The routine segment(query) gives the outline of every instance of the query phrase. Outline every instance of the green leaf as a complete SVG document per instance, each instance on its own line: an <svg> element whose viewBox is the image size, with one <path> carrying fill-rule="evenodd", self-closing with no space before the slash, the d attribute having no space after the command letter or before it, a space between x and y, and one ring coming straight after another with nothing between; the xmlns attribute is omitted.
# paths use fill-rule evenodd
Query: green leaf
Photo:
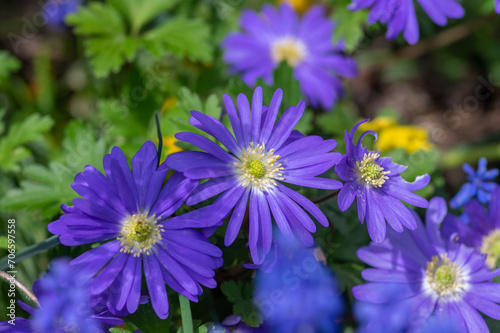
<svg viewBox="0 0 500 333"><path fill-rule="evenodd" d="M125 33L125 26L120 14L116 9L108 5L96 2L92 2L87 7L83 6L75 13L68 15L66 22L74 27L75 33L79 35L118 35L121 33Z"/></svg>
<svg viewBox="0 0 500 333"><path fill-rule="evenodd" d="M86 52L91 58L91 62L97 77L104 77L113 72L117 72L126 61L132 61L135 57L139 44L137 39L123 35L109 35L111 36L98 37L89 39L86 44L87 45Z"/></svg>
<svg viewBox="0 0 500 333"><path fill-rule="evenodd" d="M30 156L30 152L23 146L27 143L41 140L43 134L49 131L54 122L50 117L37 114L33 114L21 121L11 125L8 132L0 141L0 169L7 171L17 171L19 168L18 163Z"/></svg>
<svg viewBox="0 0 500 333"><path fill-rule="evenodd" d="M21 66L21 62L16 58L11 55L6 51L0 50L0 85L8 80L10 73L17 71Z"/></svg>
<svg viewBox="0 0 500 333"><path fill-rule="evenodd" d="M242 293L243 287L243 283L230 280L232 281L227 281L222 283L221 286L221 290L223 293L231 303L235 303L240 301L243 300Z"/></svg>
<svg viewBox="0 0 500 333"><path fill-rule="evenodd" d="M122 13L131 23L133 33L139 32L141 28L159 14L175 5L180 0L109 0L108 2Z"/></svg>
<svg viewBox="0 0 500 333"><path fill-rule="evenodd" d="M177 17L169 20L163 24L149 31L144 34L145 41L144 45L153 55L158 55L158 51L163 47L167 50L179 56L187 56L194 60L210 61L212 58L212 48L208 41L209 33L210 29L205 23L199 20Z"/></svg>
<svg viewBox="0 0 500 333"><path fill-rule="evenodd" d="M244 300L234 304L233 309L234 314L240 315L243 322L252 327L258 327L263 321L262 317L259 312L256 308L251 300Z"/></svg>
<svg viewBox="0 0 500 333"><path fill-rule="evenodd" d="M304 96L302 95L299 82L294 78L293 73L293 68L284 61L274 70L273 90L280 88L283 90L283 100L281 106L281 112L285 111L289 106L293 105L297 105L300 101L304 99ZM274 94L274 90L270 95Z"/></svg>
<svg viewBox="0 0 500 333"><path fill-rule="evenodd" d="M25 180L21 181L20 188L10 189L0 202L0 208L10 211L22 209L33 210L41 209L41 216L50 217L59 213L61 204L69 204L77 195L71 188L71 184L77 173L83 171L84 165L92 165L102 171L102 160L106 152L106 146L103 140L97 140L93 128L89 125L85 125L80 121L72 121L65 130L65 135L62 142L62 152L57 161L52 161L48 167L35 164L26 166L24 170Z"/></svg>
<svg viewBox="0 0 500 333"><path fill-rule="evenodd" d="M165 332L169 332L170 324L170 317L164 320L160 319L156 314L152 306L150 301L146 304L140 304L136 312L132 314L128 315L126 319L133 324L144 333Z"/></svg>
<svg viewBox="0 0 500 333"><path fill-rule="evenodd" d="M8 237L4 236L0 236L0 249L8 249Z"/></svg>
<svg viewBox="0 0 500 333"><path fill-rule="evenodd" d="M336 24L334 32L334 42L337 43L341 40L345 40L346 50L347 52L351 52L355 51L361 41L364 37L364 32L363 28L367 20L368 15L368 11L364 10L354 12L349 10L347 7L351 0L347 1L341 0L339 5L335 7L332 19Z"/></svg>
<svg viewBox="0 0 500 333"><path fill-rule="evenodd" d="M221 113L221 107L219 103L219 100L215 94L210 95L204 105L199 96L185 87L183 87L179 90L178 95L179 97L178 106L181 110L188 114L193 110L195 110L211 116L219 120Z"/></svg>

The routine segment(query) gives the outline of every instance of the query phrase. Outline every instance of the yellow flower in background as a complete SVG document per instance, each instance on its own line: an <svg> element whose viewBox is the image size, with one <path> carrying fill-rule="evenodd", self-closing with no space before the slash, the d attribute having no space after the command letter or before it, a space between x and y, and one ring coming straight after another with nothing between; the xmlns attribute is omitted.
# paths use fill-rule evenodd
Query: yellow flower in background
<svg viewBox="0 0 500 333"><path fill-rule="evenodd" d="M183 149L174 144L179 141L173 136L165 136L167 137L163 137L163 148L164 146L165 155L167 156L176 152L182 151Z"/></svg>
<svg viewBox="0 0 500 333"><path fill-rule="evenodd" d="M403 148L407 153L412 154L420 150L429 151L433 146L428 140L429 135L426 129L422 127L410 125L398 125L394 118L381 116L383 117L378 117L372 121L363 124L359 127L364 131L371 130L378 132L378 139L375 143L375 149L379 149L382 151L388 151L399 148Z"/></svg>
<svg viewBox="0 0 500 333"><path fill-rule="evenodd" d="M375 119L360 125L359 129L364 132L365 131L372 130L380 134L384 129L398 125L397 124L396 119L391 117L384 116L380 116L375 118Z"/></svg>
<svg viewBox="0 0 500 333"><path fill-rule="evenodd" d="M174 96L170 96L166 98L162 106L161 112L163 113L164 112L176 106L178 101L178 99Z"/></svg>
<svg viewBox="0 0 500 333"><path fill-rule="evenodd" d="M309 7L311 6L313 1L311 0L278 0L277 2L278 4L285 3L289 3L297 12L302 13L306 12Z"/></svg>

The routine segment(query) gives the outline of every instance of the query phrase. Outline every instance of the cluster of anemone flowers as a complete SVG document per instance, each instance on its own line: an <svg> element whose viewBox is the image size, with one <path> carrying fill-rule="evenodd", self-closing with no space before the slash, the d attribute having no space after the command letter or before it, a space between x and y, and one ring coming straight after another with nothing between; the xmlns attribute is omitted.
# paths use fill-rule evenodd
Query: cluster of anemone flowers
<svg viewBox="0 0 500 333"><path fill-rule="evenodd" d="M466 164L468 181L448 205L464 213L458 216L448 212L447 203L441 196L427 200L416 192L425 188L432 178L426 173L409 182L400 175L408 168L365 146L368 137L377 138L377 132L369 130L359 134L359 127L369 119L363 119L344 133L345 152L339 152L336 139L304 134L295 129L306 109L306 101L302 100L295 105L284 105L284 91L277 89L272 96L265 96L262 87L255 87L252 97L241 93L234 99L227 94L222 97L227 123L195 109L191 111L189 121L193 131L176 133L175 138L191 149L175 152L162 161L156 145L150 141L144 143L130 161L119 146L103 157L102 167L89 165L76 175L71 186L76 194L71 205L62 205L63 214L48 225L49 232L58 236L61 244L69 247L86 246L86 251L70 260L55 260L48 273L33 285L35 305L19 304L30 315L29 319L20 319L15 328L3 321L0 328L8 332L104 332L123 323L122 318L135 313L141 305L149 303L159 319L167 319L171 313L171 293L197 303L205 288L218 288L217 271L224 264L223 251L211 238L218 229L224 233L223 246L230 247L238 238L247 240L249 262L245 267L255 270L254 304L263 319L262 332L338 332L341 326L340 317L347 312L335 278L315 244L314 235L318 229L334 226L317 203L303 194L310 190L321 190L336 200L340 213L357 215L360 224L365 224L371 243L358 249L357 257L368 266L361 274L366 282L351 289L357 303L352 311L358 322L360 332L488 332L484 316L500 320L500 284L493 281L500 273L500 188L494 180L499 170L487 170L486 160L481 160L477 171ZM274 71L283 61L290 65L309 106L329 110L343 94L341 78L356 76L356 65L353 59L345 55L343 43L333 44L333 27L321 6L311 8L301 17L289 6L284 4L277 7L264 6L260 14L247 9L241 16L242 31L229 34L222 42L223 56L232 74L239 74L247 86L254 86L258 78L271 85ZM370 9L369 23L387 23L387 37L392 40L402 33L409 43L417 43L419 36L414 0L353 0L349 10ZM458 0L436 2L417 0L421 7L436 24L445 25L448 19L462 18L464 11ZM241 317L232 316L213 327L213 332L254 330L241 322ZM424 223L414 208L425 215Z"/></svg>
<svg viewBox="0 0 500 333"><path fill-rule="evenodd" d="M368 283L354 287L353 296L361 302L355 309L366 332L380 328L381 310L400 308L399 317L390 321L394 327L416 332L427 327L432 320L441 325L451 322L459 332L485 332L487 327L479 312L500 320L500 285L491 281L498 275L498 244L500 229L500 186L491 191L488 213L477 202L473 199L464 206L470 225L447 213L446 202L441 198L434 198L429 202L413 192L425 187L429 181L429 175L420 176L411 184L399 175L407 168L366 148L361 141L368 135L377 136L373 131L363 132L355 145L354 136L361 122L345 133L346 153L333 152L337 141L316 136L305 136L293 130L305 108L304 101L290 107L278 118L283 92L279 89L274 93L269 106L263 105L263 91L259 86L254 92L251 104L245 95L239 94L236 106L227 94L224 98L232 132L217 119L197 111L192 111L191 124L208 135L185 132L177 134L177 138L200 149L173 153L161 164L158 159L157 148L152 142L146 142L129 163L120 148L116 147L103 160L104 174L91 165L76 176L72 187L81 197L73 199L73 206L63 206L64 215L47 226L67 246L100 243L69 262L55 262L50 274L40 280L35 289L40 296L38 310L23 305L33 316L19 323L29 332L52 332L57 324L70 329L82 325L96 332L107 325L121 323L120 317L135 312L140 304L150 302L157 316L164 319L170 315L166 286L195 303L203 292L203 287L216 288L215 270L223 264L222 251L207 238L227 220L224 244L230 246L242 229L246 229L251 262L247 267L259 270L255 290L255 302L263 314L269 332L337 331L339 325L334 319L343 313L343 305L332 274L315 255L313 234L317 228L316 222L327 228L331 223L317 205L296 190L296 186L337 191L340 211L346 211L356 199L359 221L366 224L372 243L358 250L358 257L373 268L366 268L361 274ZM308 274L300 275L299 286L283 282L291 267L304 267ZM279 289L288 298L270 309L266 305L267 298ZM63 305L66 298L84 308L77 317ZM183 214L178 213L182 205L197 205L217 196L208 204ZM402 202L427 209L425 226L417 213ZM340 180L318 177L333 169ZM71 283L64 282L71 274L82 278Z"/></svg>

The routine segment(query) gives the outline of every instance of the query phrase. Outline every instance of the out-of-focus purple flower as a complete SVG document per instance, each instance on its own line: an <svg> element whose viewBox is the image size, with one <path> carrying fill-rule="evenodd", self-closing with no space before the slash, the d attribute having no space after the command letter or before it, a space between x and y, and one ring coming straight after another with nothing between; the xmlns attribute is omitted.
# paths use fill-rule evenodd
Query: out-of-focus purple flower
<svg viewBox="0 0 500 333"><path fill-rule="evenodd" d="M500 14L500 0L495 0L495 11Z"/></svg>
<svg viewBox="0 0 500 333"><path fill-rule="evenodd" d="M497 177L499 170L495 168L496 169L487 170L487 162L486 158L481 158L478 163L478 168L476 172L469 164L463 164L463 169L467 175L467 182L461 188L455 197L450 200L450 207L455 208L460 208L468 201L473 198L477 198L477 200L483 204L489 202L493 188L497 185L493 180Z"/></svg>
<svg viewBox="0 0 500 333"><path fill-rule="evenodd" d="M343 155L335 167L335 171L341 180L346 182L340 191L338 197L338 204L341 211L347 210L356 198L359 218L362 224L366 218L369 235L373 241L379 243L384 240L386 233L386 221L397 232L403 232L403 226L411 230L415 229L417 224L410 210L400 201L404 201L415 206L424 208L428 206L428 201L412 192L423 188L430 182L430 176L426 174L418 177L413 183L406 182L400 175L408 167L391 162L391 157L381 157L379 152L368 151L366 147L362 145L362 140L369 133L377 138L377 134L373 131L367 131L362 134L355 146L354 143L354 135L360 124L365 123L368 119L357 123L349 133L345 130L346 155Z"/></svg>
<svg viewBox="0 0 500 333"><path fill-rule="evenodd" d="M272 81L273 71L282 61L286 61L294 70L294 77L299 81L302 92L308 99L309 104L315 107L321 106L328 111L343 93L342 84L338 76L347 77L352 77L356 75L356 64L353 59L342 54L344 47L343 43L333 44L333 34L334 24L325 15L325 9L320 6L312 7L301 18L289 4L283 3L277 9L269 5L262 6L262 15L247 9L243 11L240 24L244 31L230 34L223 42L222 46L225 50L224 59L230 66L232 72L241 73L243 81L250 86L254 86L257 78L263 78L269 85Z"/></svg>
<svg viewBox="0 0 500 333"><path fill-rule="evenodd" d="M396 333L405 332L409 325L408 318L412 310L409 304L400 304L398 294L405 290L397 285L393 285L386 288L386 301L381 304L376 304L364 302L356 302L354 306L354 313L359 324L358 333Z"/></svg>
<svg viewBox="0 0 500 333"><path fill-rule="evenodd" d="M17 303L27 312L31 314L31 319L16 318L13 325L7 322L0 322L0 331L8 333L59 333L68 332L91 333L108 332L110 328L116 325L123 324L122 320L112 315L107 308L103 307L103 295L92 296L88 291L90 276L76 271L65 259L56 259L51 264L51 271L33 284L33 291L39 302L40 308L34 309L21 301Z"/></svg>
<svg viewBox="0 0 500 333"><path fill-rule="evenodd" d="M466 224L462 219L450 214L447 215L440 230L444 238L456 233L458 236L458 242L463 243L468 246L475 248L481 252L487 254L486 264L493 269L499 267L500 251L500 186L496 186L492 192L488 212L486 212L482 205L477 200L471 200L465 204L464 213L470 223Z"/></svg>
<svg viewBox="0 0 500 333"><path fill-rule="evenodd" d="M48 0L44 5L42 9L43 16L49 25L55 28L60 28L65 26L65 18L70 14L77 11L80 6L80 0Z"/></svg>
<svg viewBox="0 0 500 333"><path fill-rule="evenodd" d="M368 24L373 24L379 22L387 25L388 30L386 35L387 39L392 40L396 38L402 32L404 37L411 45L417 43L419 39L419 28L415 10L414 0L353 0L352 4L348 8L353 11L370 8L370 13L368 19ZM433 21L440 26L445 26L449 18L460 18L464 16L465 12L458 0L442 0L438 1L428 0L416 0L419 4Z"/></svg>
<svg viewBox="0 0 500 333"><path fill-rule="evenodd" d="M157 149L152 142L146 142L132 159L132 171L122 150L115 146L103 161L105 176L93 166L86 166L84 171L76 176L72 187L82 198L73 199L73 207L62 207L66 213L56 221L49 224L49 231L60 236L61 243L70 246L100 242L105 243L84 253L72 261L72 265L77 265L82 271L97 276L91 281L90 290L95 295L108 291L108 306L113 313L119 313L125 309L131 313L136 311L140 300L143 271L153 307L158 316L163 319L168 316L169 308L165 282L174 290L195 302L203 292L202 285L212 288L216 286L214 270L222 265L222 251L214 245L199 231L192 228L207 228L218 222L196 211L170 218L185 201L198 182L175 173L164 183L169 170L164 162L158 167Z"/></svg>
<svg viewBox="0 0 500 333"><path fill-rule="evenodd" d="M389 229L386 240L380 244L373 243L358 250L358 257L375 268L364 269L361 276L370 283L353 287L353 293L356 299L386 307L385 303L397 301L403 309L411 308L408 317L409 332L416 332L424 328L429 318L433 315L439 318L445 316L458 326L460 332L488 332L488 327L478 311L492 318L500 320L500 284L491 282L492 278L500 275L500 269L492 271L486 266L484 257L476 250L455 242L455 235L447 239L441 238L439 227L447 212L446 203L442 198L432 198L426 213L426 222L425 227L415 213L418 225L414 231L405 230L399 234ZM395 295L398 299L388 298L395 285L401 290ZM384 316L381 320L387 320Z"/></svg>
<svg viewBox="0 0 500 333"><path fill-rule="evenodd" d="M231 214L224 240L226 247L233 243L239 233L248 206L249 220L249 248L254 264L261 264L271 249L273 237L272 233L273 219L281 232L290 239L297 238L310 247L314 242L311 234L317 230L313 220L306 212L326 227L329 223L325 216L315 204L296 191L287 187L284 183L307 187L325 189L338 189L342 186L338 180L316 177L334 166L340 157L339 153L331 152L336 146L336 140L324 140L318 136L293 135L293 129L303 114L306 102L302 101L296 106L290 106L276 123L283 94L280 88L275 93L267 111L263 111L263 97L261 88L257 87L254 92L251 108L247 96L240 94L237 99L238 113L230 97L225 95L224 100L234 135L217 119L197 111L191 111L190 124L216 138L227 150L202 135L187 132L175 134L177 139L193 144L203 151L181 151L168 156L165 162L170 168L184 173L186 177L193 179L210 179L197 187L186 201L187 205L194 205L214 196L221 194L211 206L209 215L222 219Z"/></svg>
<svg viewBox="0 0 500 333"><path fill-rule="evenodd" d="M343 311L343 303L336 289L334 277L328 269L315 258L313 249L305 248L301 245L284 240L280 240L276 263L269 273L259 271L255 280L254 302L264 317L264 321L271 332L309 333L316 332L336 332L338 328L335 320Z"/></svg>

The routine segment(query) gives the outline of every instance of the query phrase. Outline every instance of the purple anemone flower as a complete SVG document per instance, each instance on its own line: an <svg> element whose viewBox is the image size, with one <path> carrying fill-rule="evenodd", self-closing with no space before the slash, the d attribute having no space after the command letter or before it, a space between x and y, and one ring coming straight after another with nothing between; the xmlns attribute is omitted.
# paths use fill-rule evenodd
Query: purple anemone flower
<svg viewBox="0 0 500 333"><path fill-rule="evenodd" d="M370 8L370 13L368 19L368 24L373 24L379 22L387 25L387 30L386 38L390 40L394 39L402 32L404 37L411 45L417 43L419 39L419 28L415 8L414 0L353 0L352 4L347 7L353 11ZM459 4L460 0L442 0L438 1L428 0L416 0L431 19L437 24L444 27L449 19L463 18L465 12L461 5Z"/></svg>
<svg viewBox="0 0 500 333"><path fill-rule="evenodd" d="M486 203L489 202L493 188L498 185L493 181L497 176L500 170L496 169L487 170L487 162L486 158L481 158L478 163L478 168L476 172L469 164L463 164L463 169L466 173L468 182L464 184L454 198L451 199L450 203L450 207L455 208L461 208L466 202L475 197L482 203Z"/></svg>
<svg viewBox="0 0 500 333"><path fill-rule="evenodd" d="M435 198L430 201L429 207L426 212L426 222L425 227L415 212L418 226L414 231L405 230L399 234L389 229L387 237L382 244L373 243L358 250L357 254L360 259L373 267L363 271L362 276L369 283L352 288L354 296L358 300L384 306L385 302L394 301L394 294L389 293L396 284L400 291L396 295L402 309L409 306L411 310L408 317L409 332L419 332L433 315L439 318L443 316L450 319L458 327L460 332L488 332L488 327L478 311L497 320L500 318L500 284L490 281L500 274L500 270L492 271L485 265L485 257L476 250L455 242L456 234L447 239L441 238L439 227L447 212L446 203L442 198Z"/></svg>
<svg viewBox="0 0 500 333"><path fill-rule="evenodd" d="M500 0L495 0L495 5L494 3L495 9L495 11L500 14Z"/></svg>
<svg viewBox="0 0 500 333"><path fill-rule="evenodd" d="M341 211L348 210L356 197L359 220L363 223L366 218L369 235L373 241L379 243L384 240L386 233L386 227L385 220L397 232L403 232L403 226L411 230L415 229L417 224L410 210L400 201L404 201L418 207L427 208L428 201L412 192L423 188L430 182L430 176L426 174L418 177L413 183L406 182L400 175L408 167L391 162L391 157L380 157L379 152L368 151L366 147L362 146L362 140L366 135L371 134L377 138L377 134L373 131L365 131L359 139L356 146L353 142L355 133L360 125L368 120L368 118L355 125L350 132L345 131L346 154L340 160L335 167L335 171L341 180L346 181L338 196L338 204Z"/></svg>
<svg viewBox="0 0 500 333"><path fill-rule="evenodd" d="M157 167L157 153L155 145L147 141L132 159L132 172L124 154L117 146L113 148L111 154L105 156L103 161L105 176L93 166L86 166L84 171L76 176L72 187L82 198L73 199L73 207L63 207L66 213L48 226L50 232L59 235L61 243L68 246L105 242L73 260L72 264L77 265L82 271L96 276L90 284L90 291L96 295L107 291L109 295L108 305L114 314L126 309L132 314L137 309L140 299L143 268L153 308L160 318L167 318L169 307L165 284L193 301L197 301L197 296L202 294L202 285L212 288L216 286L214 269L222 265L221 250L214 245L199 231L191 228L203 228L213 226L208 219L195 219L186 214L168 219L182 205L198 183L176 172L163 184L169 170L164 163Z"/></svg>
<svg viewBox="0 0 500 333"><path fill-rule="evenodd" d="M216 119L197 111L192 111L190 121L192 125L212 136L228 149L228 152L206 137L192 133L177 133L176 138L194 145L204 151L184 151L167 156L166 163L170 168L183 172L186 177L194 179L210 179L196 188L187 200L187 205L194 205L221 193L213 205L212 214L223 219L234 209L230 219L225 236L225 245L228 246L235 241L249 205L249 248L255 265L262 263L272 244L272 216L282 233L292 239L296 236L306 245L313 245L313 239L311 235L316 229L314 222L303 208L324 226L328 226L328 220L316 205L302 195L286 186L282 183L324 189L339 189L342 185L338 181L315 177L333 167L340 157L339 153L329 152L336 147L336 140L324 140L318 136L306 137L290 134L304 112L305 104L302 100L298 105L289 107L275 125L282 98L282 92L279 88L274 95L267 111L263 111L262 98L262 90L259 86L254 92L251 109L246 95L240 94L237 100L238 114L230 97L225 95L224 100L234 135Z"/></svg>
<svg viewBox="0 0 500 333"><path fill-rule="evenodd" d="M273 71L282 61L286 61L293 69L293 75L299 82L302 91L307 98L310 105L315 107L320 106L328 111L343 93L342 84L338 76L347 77L354 77L357 71L355 60L342 54L344 47L343 43L334 44L332 35L334 26L330 19L326 18L324 8L320 6L313 7L300 18L289 4L283 3L277 8L268 5L262 6L262 15L247 9L243 11L240 24L244 31L230 34L223 42L221 46L225 49L224 59L230 66L232 72L242 74L243 81L250 86L254 86L257 78L261 78L268 84L272 83Z"/></svg>
<svg viewBox="0 0 500 333"><path fill-rule="evenodd" d="M93 296L88 294L88 284L90 277L85 274L76 274L74 267L70 266L66 259L56 259L51 264L51 271L33 284L33 291L38 300L40 307L34 308L19 300L18 305L31 315L30 319L16 318L9 322L0 322L0 331L7 333L58 333L69 332L92 333L109 332L109 328L123 324L123 320L112 315L103 304L104 295Z"/></svg>
<svg viewBox="0 0 500 333"><path fill-rule="evenodd" d="M499 267L500 251L500 186L496 186L492 192L491 199L489 206L488 212L486 212L482 205L476 200L469 201L465 206L464 213L470 223L466 224L462 219L450 214L447 215L441 229L442 236L447 237L454 233L458 234L458 242L463 243L468 246L478 249L482 253L487 254L486 264L491 268L494 269Z"/></svg>

